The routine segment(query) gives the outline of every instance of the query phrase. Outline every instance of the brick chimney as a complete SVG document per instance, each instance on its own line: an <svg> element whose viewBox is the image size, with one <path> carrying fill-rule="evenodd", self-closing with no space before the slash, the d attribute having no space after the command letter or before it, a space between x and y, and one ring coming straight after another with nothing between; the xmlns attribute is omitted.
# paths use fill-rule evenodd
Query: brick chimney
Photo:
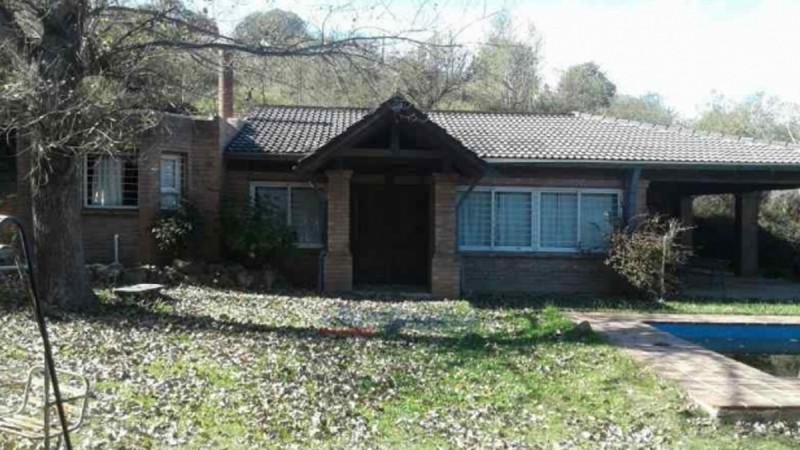
<svg viewBox="0 0 800 450"><path fill-rule="evenodd" d="M218 87L218 101L219 115L223 122L234 116L234 97L233 64L233 55L230 51L222 50L220 56L220 69Z"/></svg>

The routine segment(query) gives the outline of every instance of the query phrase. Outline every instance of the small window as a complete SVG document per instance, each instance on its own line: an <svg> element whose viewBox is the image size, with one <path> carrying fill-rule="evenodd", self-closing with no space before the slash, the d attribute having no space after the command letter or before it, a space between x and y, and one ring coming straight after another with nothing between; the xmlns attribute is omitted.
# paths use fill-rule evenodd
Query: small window
<svg viewBox="0 0 800 450"><path fill-rule="evenodd" d="M530 192L496 192L495 197L495 246L511 248L532 247L532 204Z"/></svg>
<svg viewBox="0 0 800 450"><path fill-rule="evenodd" d="M118 208L133 207L138 206L138 168L135 157L127 156L87 155L85 162L85 206L90 207Z"/></svg>
<svg viewBox="0 0 800 450"><path fill-rule="evenodd" d="M161 156L160 171L160 182L161 208L167 210L173 210L179 208L183 193L185 180L184 165L183 158L179 155L170 155L166 154Z"/></svg>
<svg viewBox="0 0 800 450"><path fill-rule="evenodd" d="M468 195L459 210L459 243L461 247L469 248L470 247L478 248L491 246L492 209L492 193L483 191L474 191L464 195Z"/></svg>
<svg viewBox="0 0 800 450"><path fill-rule="evenodd" d="M564 248L564 249L577 247L578 239L578 193L541 193L541 247L557 249Z"/></svg>
<svg viewBox="0 0 800 450"><path fill-rule="evenodd" d="M266 184L253 184L251 188L251 196L262 205L266 205L274 211L278 220L292 228L298 247L317 248L322 245L322 226L319 196L312 188L304 186L285 185Z"/></svg>

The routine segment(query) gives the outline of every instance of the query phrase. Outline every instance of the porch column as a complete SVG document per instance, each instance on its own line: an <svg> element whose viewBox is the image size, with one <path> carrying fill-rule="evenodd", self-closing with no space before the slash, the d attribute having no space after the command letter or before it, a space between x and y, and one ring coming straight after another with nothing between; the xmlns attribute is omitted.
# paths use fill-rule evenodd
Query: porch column
<svg viewBox="0 0 800 450"><path fill-rule="evenodd" d="M758 271L758 237L759 229L758 225L759 203L759 192L748 192L735 195L735 214L736 234L738 251L737 252L737 274L744 277L757 275Z"/></svg>
<svg viewBox="0 0 800 450"><path fill-rule="evenodd" d="M456 236L457 232L456 205L457 201L456 194L458 179L457 175L441 174L433 174L433 236L434 250L431 263L431 292L434 297L457 298L460 294L460 269L456 254Z"/></svg>
<svg viewBox="0 0 800 450"><path fill-rule="evenodd" d="M694 227L693 206L693 201L694 197L689 195L680 197L680 218L682 226L688 228L690 228L683 233L682 244L691 249L693 245L693 231L692 227Z"/></svg>
<svg viewBox="0 0 800 450"><path fill-rule="evenodd" d="M324 291L329 292L344 292L352 290L352 275L353 271L352 256L350 250L350 182L353 171L347 170L330 170L326 172L328 183L327 230L327 250L324 262Z"/></svg>

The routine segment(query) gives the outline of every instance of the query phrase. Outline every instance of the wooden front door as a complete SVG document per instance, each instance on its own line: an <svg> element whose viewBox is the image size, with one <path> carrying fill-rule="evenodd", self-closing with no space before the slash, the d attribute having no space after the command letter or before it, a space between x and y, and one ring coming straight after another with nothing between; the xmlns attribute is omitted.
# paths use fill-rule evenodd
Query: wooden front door
<svg viewBox="0 0 800 450"><path fill-rule="evenodd" d="M428 286L430 255L429 247L430 221L429 187L424 185L366 184L354 184L352 191L352 246L354 270L354 283L364 285L401 285Z"/></svg>

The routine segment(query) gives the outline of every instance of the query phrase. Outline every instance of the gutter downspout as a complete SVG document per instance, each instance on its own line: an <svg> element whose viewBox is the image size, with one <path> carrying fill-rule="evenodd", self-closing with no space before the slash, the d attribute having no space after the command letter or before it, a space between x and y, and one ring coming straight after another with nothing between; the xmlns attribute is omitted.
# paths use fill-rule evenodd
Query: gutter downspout
<svg viewBox="0 0 800 450"><path fill-rule="evenodd" d="M630 230L634 224L635 226L636 213L638 209L638 201L639 187L642 170L639 166L630 170L629 172L627 184L627 194L625 215L625 226Z"/></svg>

